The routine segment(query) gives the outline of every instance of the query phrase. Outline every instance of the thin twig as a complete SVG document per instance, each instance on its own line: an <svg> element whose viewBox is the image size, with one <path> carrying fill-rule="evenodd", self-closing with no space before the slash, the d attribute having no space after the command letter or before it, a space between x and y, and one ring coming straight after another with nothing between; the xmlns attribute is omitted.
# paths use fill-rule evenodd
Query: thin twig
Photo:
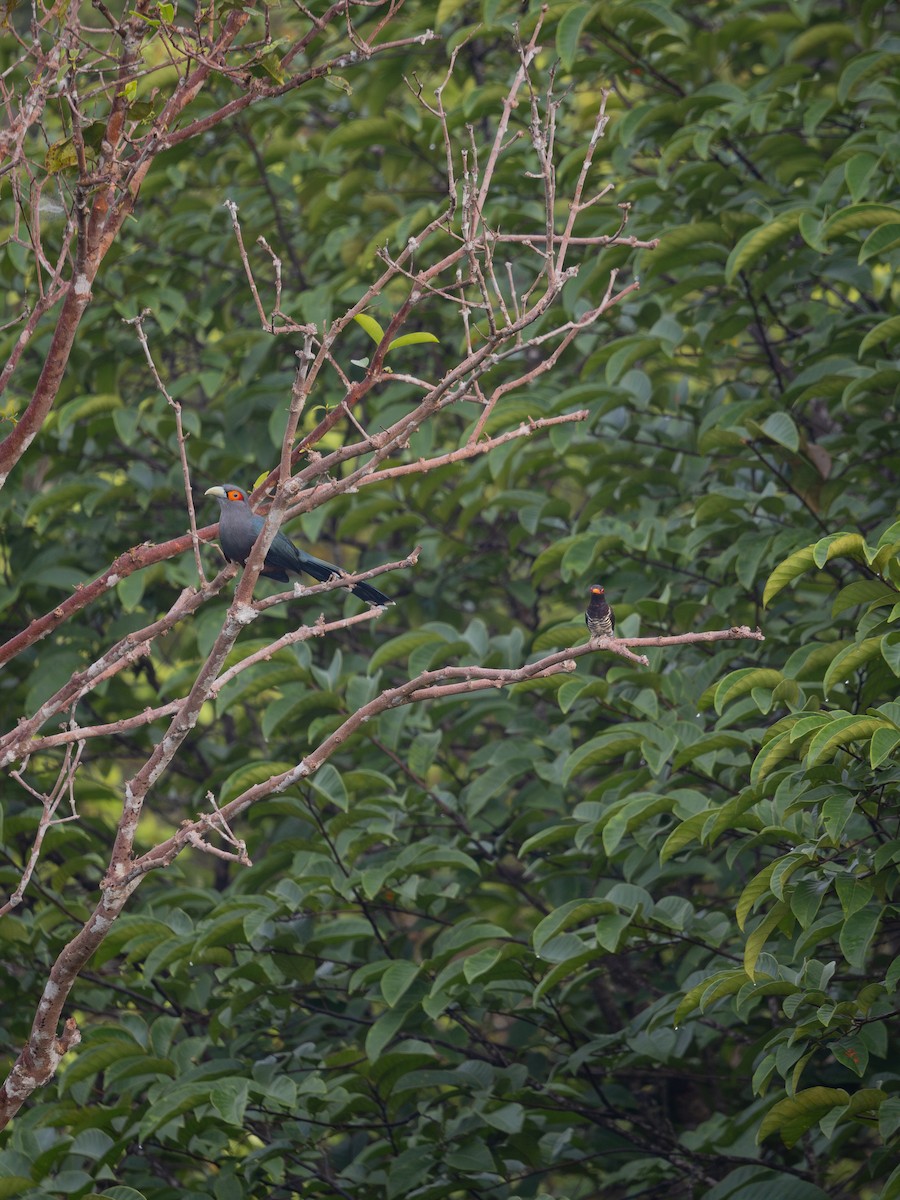
<svg viewBox="0 0 900 1200"><path fill-rule="evenodd" d="M186 502L188 510L191 535L191 542L201 587L207 583L200 553L200 547L186 447L186 437L183 426L181 404L173 398L164 384L153 359L143 325L144 318L151 314L151 309L145 308L136 317L129 319L123 318L124 323L134 327L157 386L175 414L176 429Z"/></svg>

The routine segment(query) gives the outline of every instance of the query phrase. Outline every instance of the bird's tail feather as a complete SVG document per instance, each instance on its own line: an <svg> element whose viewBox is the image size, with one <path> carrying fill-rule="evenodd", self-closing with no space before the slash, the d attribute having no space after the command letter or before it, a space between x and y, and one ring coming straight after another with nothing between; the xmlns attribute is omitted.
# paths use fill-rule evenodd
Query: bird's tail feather
<svg viewBox="0 0 900 1200"><path fill-rule="evenodd" d="M320 582L324 582L341 573L339 568L335 565L315 557L305 552L301 552L299 556L299 564L301 568Z"/></svg>
<svg viewBox="0 0 900 1200"><path fill-rule="evenodd" d="M341 574L340 569L335 565L304 552L301 555L301 568L322 583ZM370 604L381 605L392 604L390 598L369 584L364 582L358 584L352 588L352 593L362 600Z"/></svg>

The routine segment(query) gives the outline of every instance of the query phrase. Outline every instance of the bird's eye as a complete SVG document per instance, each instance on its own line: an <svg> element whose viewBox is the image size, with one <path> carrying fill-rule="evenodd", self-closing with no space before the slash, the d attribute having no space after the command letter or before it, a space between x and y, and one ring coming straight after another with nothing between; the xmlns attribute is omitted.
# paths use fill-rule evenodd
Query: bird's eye
<svg viewBox="0 0 900 1200"><path fill-rule="evenodd" d="M243 499L243 495L240 491L236 489L228 490L227 497L230 501L239 501Z"/></svg>

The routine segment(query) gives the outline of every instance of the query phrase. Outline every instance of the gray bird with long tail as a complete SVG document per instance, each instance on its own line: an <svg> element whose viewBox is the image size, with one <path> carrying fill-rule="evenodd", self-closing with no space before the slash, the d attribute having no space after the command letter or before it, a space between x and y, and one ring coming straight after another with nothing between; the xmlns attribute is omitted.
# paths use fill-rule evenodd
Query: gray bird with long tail
<svg viewBox="0 0 900 1200"><path fill-rule="evenodd" d="M222 552L229 561L245 564L253 546L264 524L264 517L251 511L246 492L232 484L210 487L204 494L216 499L220 507L219 540ZM322 583L343 573L337 566L302 551L279 529L266 555L261 575L283 582L289 582L289 572L296 573L305 572ZM351 592L365 602L375 605L386 605L394 603L387 596L366 582L361 582L352 587Z"/></svg>

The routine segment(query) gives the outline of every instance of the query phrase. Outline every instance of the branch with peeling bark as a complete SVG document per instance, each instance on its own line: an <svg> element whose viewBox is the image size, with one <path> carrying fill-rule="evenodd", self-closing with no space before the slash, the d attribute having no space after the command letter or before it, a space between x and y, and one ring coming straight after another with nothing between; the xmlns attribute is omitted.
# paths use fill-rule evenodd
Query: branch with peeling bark
<svg viewBox="0 0 900 1200"><path fill-rule="evenodd" d="M69 1049L78 1032L70 1017L66 1036L58 1043L54 1032L66 998L81 968L94 952L142 878L154 870L169 866L188 845L232 862L247 863L246 848L231 830L231 823L258 802L311 776L355 733L376 716L395 707L493 689L574 671L577 658L606 651L630 661L639 660L629 648L636 646L674 646L726 640L763 640L762 633L743 627L649 638L603 638L553 653L518 668L451 667L421 673L405 683L386 690L352 714L313 751L292 768L251 787L220 808L211 797L213 811L183 824L173 836L132 861L130 854L142 797L189 730L207 692L203 683L222 662L245 618L248 605L236 595L226 623L190 696L179 707L178 715L147 764L127 786L128 805L98 906L79 934L66 946L55 963L28 1041L0 1093L0 1128L34 1089L48 1080L58 1066L62 1041ZM208 835L218 832L236 849L229 851L210 845ZM254 551L254 569L261 565L260 541Z"/></svg>
<svg viewBox="0 0 900 1200"><path fill-rule="evenodd" d="M98 6L112 29L115 50L108 50L108 33L87 28L77 10L52 5L43 16L44 35L54 37L52 49L45 55L36 36L31 44L22 43L22 62L30 64L31 77L6 132L0 134L0 172L24 171L35 192L61 168L45 166L41 175L22 150L30 130L44 119L53 83L58 79L77 163L71 189L57 188L61 203L67 208L69 227L54 277L45 294L24 303L22 336L0 375L0 388L12 379L25 346L41 329L58 298L63 299L40 376L29 403L0 446L0 486L38 435L56 400L81 321L91 301L93 282L137 203L141 187L160 154L172 146L200 136L257 103L292 91L312 81L422 40L416 37L378 41L398 9L388 0L371 36L364 40L354 31L351 0L338 0L320 17L309 17L310 29L297 39L282 58L284 68L315 39L328 32L350 46L274 85L264 85L246 72L245 30L252 14L244 9L217 16L211 9L207 33L164 19L149 0L138 0L125 20L116 20L102 4ZM156 73L175 71L176 85L167 82L161 109L146 126L129 117L129 91L140 79L146 86ZM212 81L226 81L241 93L203 117L178 125L184 114ZM102 102L108 107L96 162L86 159L83 131ZM77 88L78 73L94 74L87 65L94 54L109 64L107 76L81 96ZM154 29L167 52L161 63L146 67L142 55L144 41ZM38 280L46 260L37 224L33 252ZM74 263L68 253L75 228L78 232Z"/></svg>
<svg viewBox="0 0 900 1200"><path fill-rule="evenodd" d="M227 821L232 821L258 801L281 792L313 774L355 733L379 714L402 705L445 699L451 696L502 688L575 670L577 658L606 651L632 662L648 665L647 660L631 651L632 646L671 646L730 640L764 640L763 633L745 626L735 626L727 629L648 638L599 638L578 646L552 653L518 668L484 668L477 666L449 666L440 670L423 672L405 683L385 691L352 714L314 750L291 769L277 774L245 791L217 810ZM126 883L161 866L169 865L183 849L187 831L197 828L198 822L186 826L172 837L136 860Z"/></svg>
<svg viewBox="0 0 900 1200"><path fill-rule="evenodd" d="M21 740L27 736L27 729L17 728L17 741L6 746L6 754L26 758L40 751L75 742L86 742L97 737L112 736L131 731L174 714L185 701L183 697L163 705L145 709L139 714L101 725L81 727L71 720L67 729L61 733ZM210 687L208 699L214 699L223 687L248 668L270 659L281 650L307 640L324 637L380 617L385 609L372 606L361 613L327 622L322 614L313 625L301 625L225 670ZM291 591L254 601L251 607L257 614L297 598L313 598L321 593L354 585L390 571L405 570L416 564L419 551L418 546L407 558L362 572L344 575L308 588L298 584Z"/></svg>
<svg viewBox="0 0 900 1200"><path fill-rule="evenodd" d="M482 154L471 129L467 146L456 149L439 91L425 107L439 122L446 155L447 204L441 212L398 252L382 251L377 277L363 295L326 329L302 325L284 311L280 262L266 240L259 247L272 278L272 304L264 302L267 284L255 278L253 254L245 244L236 205L228 203L232 232L260 325L271 336L303 334L279 459L252 497L264 519L216 638L180 699L89 726L75 724L74 708L98 686L150 651L158 639L192 617L236 576L234 565L206 580L200 550L217 530L195 526L185 431L176 429L191 532L158 546L138 546L0 648L2 663L84 610L131 572L193 549L200 583L177 596L162 617L116 641L0 740L0 763L18 763L21 783L31 755L60 755L65 767L44 805L46 827L79 766L80 748L95 738L124 735L159 721L167 722L151 752L122 787L122 809L96 909L53 966L27 1043L0 1093L0 1127L55 1070L61 1053L78 1041L74 1023L56 1037L72 985L145 875L172 862L187 846L236 865L250 861L233 824L252 804L310 777L375 716L399 706L462 697L573 672L581 657L604 652L639 667L647 663L639 648L762 636L744 628L649 639L609 638L555 652L512 669L448 665L387 689L356 711L290 770L277 773L223 805L188 821L151 851L136 855L135 838L144 804L193 736L203 706L241 672L304 640L332 636L381 616L383 609L300 625L224 669L241 633L269 609L415 565L417 550L400 561L256 600L253 592L268 549L283 522L364 487L456 464L588 416L584 410L531 416L500 429L506 401L555 369L578 335L592 328L638 287L636 279L622 285L612 269L602 296L579 318L553 317L564 287L579 271L578 256L612 244L636 244L625 235L626 212L619 212L617 233L596 238L576 235L577 217L605 195L606 189L583 201L593 156L607 119L602 104L571 196L558 195L554 162L559 101L551 92L539 97L531 78L541 28L538 22L503 101L497 124ZM175 53L182 89L169 98L152 133L130 132L121 100L109 115L103 179L80 184L79 274L66 295L57 334L71 345L97 271L159 150L211 127L259 96L279 94L302 79L277 87L261 86L173 133L174 124L213 71L233 83L228 57L247 16L231 12L207 44ZM504 233L491 225L492 191L499 162L523 136L529 136L544 197L543 219L533 234ZM463 351L436 379L390 370L386 363L397 339L435 302L452 306L463 332ZM351 381L345 337L355 319L388 293L395 305L360 380ZM387 429L367 431L362 400L412 379L416 399ZM455 413L459 444L427 458L409 458L409 441L421 428ZM135 19L113 27L122 44L116 86L131 77L141 24ZM339 381L340 399L312 429L301 427L308 403L327 379ZM48 377L40 382L26 432L36 431L59 386ZM390 43L375 44L395 9L389 4L367 43L348 30L355 54L366 58ZM134 323L149 366L165 402L181 415L155 366L139 316ZM522 280L495 259L501 248L522 254ZM40 829L16 897L20 900L41 850ZM350 8L340 2L315 21L317 33ZM510 128L527 91L528 130ZM340 426L347 434L324 453L315 448ZM48 720L65 714L68 725L61 732L41 733ZM64 353L47 361L51 373L65 364ZM79 100L73 89L68 97L77 124ZM284 57L285 68L301 47L298 41ZM568 213L559 231L556 212Z"/></svg>

